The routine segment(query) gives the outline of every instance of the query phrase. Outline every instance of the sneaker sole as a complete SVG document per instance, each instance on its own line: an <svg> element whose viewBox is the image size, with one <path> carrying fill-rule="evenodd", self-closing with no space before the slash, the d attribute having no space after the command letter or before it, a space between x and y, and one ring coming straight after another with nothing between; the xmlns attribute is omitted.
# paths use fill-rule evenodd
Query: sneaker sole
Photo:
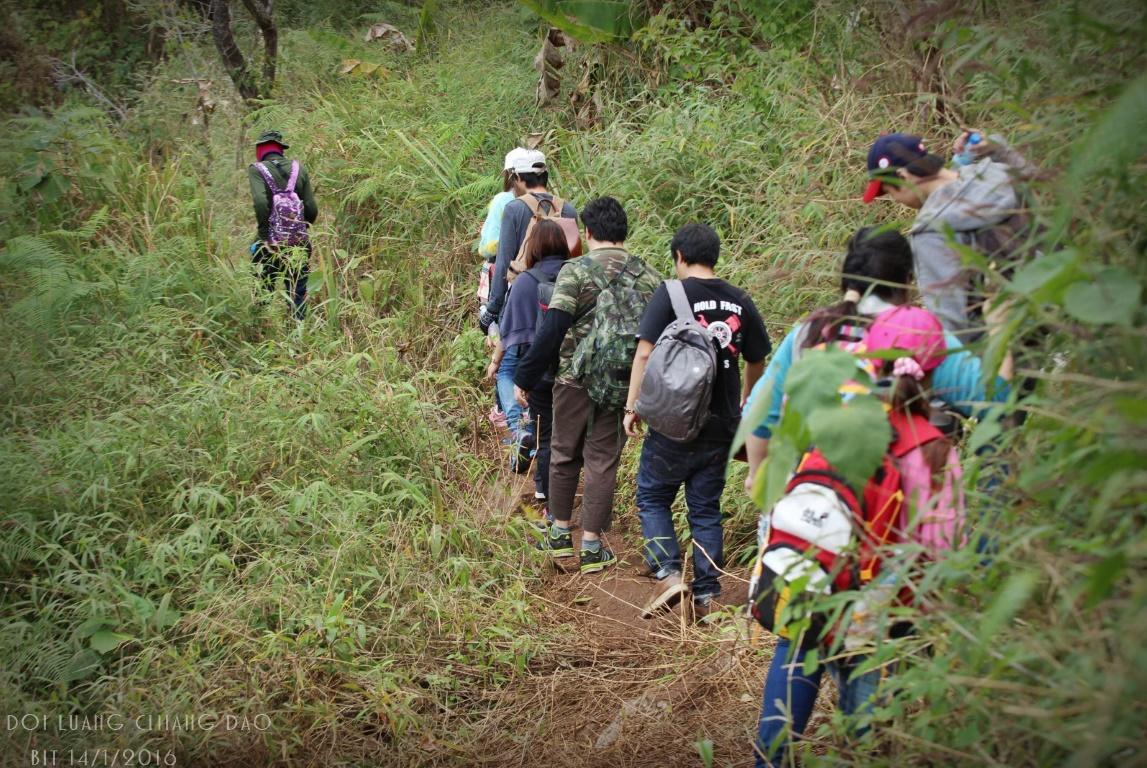
<svg viewBox="0 0 1147 768"><path fill-rule="evenodd" d="M595 573L604 570L617 564L616 556L615 558L605 561L594 563L581 565L579 570L583 573Z"/></svg>
<svg viewBox="0 0 1147 768"><path fill-rule="evenodd" d="M671 610L679 604L684 596L689 592L688 586L684 584L677 584L667 589L659 595L644 608L642 614L642 618L648 619L658 612Z"/></svg>
<svg viewBox="0 0 1147 768"><path fill-rule="evenodd" d="M545 551L553 558L566 558L573 557L575 553L574 549L572 548L554 549L549 549Z"/></svg>

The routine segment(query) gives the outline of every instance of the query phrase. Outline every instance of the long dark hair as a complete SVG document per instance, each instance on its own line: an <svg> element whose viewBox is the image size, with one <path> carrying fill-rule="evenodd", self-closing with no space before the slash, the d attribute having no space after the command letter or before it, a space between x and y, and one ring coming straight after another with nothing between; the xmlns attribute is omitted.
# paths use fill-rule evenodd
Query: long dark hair
<svg viewBox="0 0 1147 768"><path fill-rule="evenodd" d="M551 220L543 219L536 222L530 233L524 256L524 261L528 270L544 257L554 255L559 255L564 259L568 259L570 255L568 244L565 233L559 225Z"/></svg>
<svg viewBox="0 0 1147 768"><path fill-rule="evenodd" d="M842 269L841 284L842 294L852 290L863 296L869 292L892 304L902 304L907 302L907 286L911 279L913 264L910 244L898 230L881 227L865 227L860 229L849 239ZM842 327L848 320L858 318L857 301L843 300L835 304L816 311L807 318L807 330L802 344L805 348L836 341Z"/></svg>
<svg viewBox="0 0 1147 768"><path fill-rule="evenodd" d="M895 376L889 400L890 408L907 416L918 416L928 420L931 415L930 395L931 373L921 382L908 375ZM930 470L933 490L937 490L941 486L953 443L946 436L921 445L921 450L926 463ZM891 376L895 361L886 360L881 367L882 376Z"/></svg>

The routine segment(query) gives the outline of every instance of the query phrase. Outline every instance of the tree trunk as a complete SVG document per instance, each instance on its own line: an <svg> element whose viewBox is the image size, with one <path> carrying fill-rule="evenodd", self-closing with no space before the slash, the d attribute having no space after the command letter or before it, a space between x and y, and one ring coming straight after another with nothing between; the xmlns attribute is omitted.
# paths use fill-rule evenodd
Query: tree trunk
<svg viewBox="0 0 1147 768"><path fill-rule="evenodd" d="M273 87L276 74L277 54L277 29L273 16L273 0L242 0L245 6L251 14L259 28L263 37L265 56L263 67L263 82L261 90L264 95L269 95Z"/></svg>
<svg viewBox="0 0 1147 768"><path fill-rule="evenodd" d="M225 66L236 88L244 100L251 101L260 97L257 88L248 70L244 56L235 41L231 25L230 9L228 0L211 0L212 31L215 44Z"/></svg>

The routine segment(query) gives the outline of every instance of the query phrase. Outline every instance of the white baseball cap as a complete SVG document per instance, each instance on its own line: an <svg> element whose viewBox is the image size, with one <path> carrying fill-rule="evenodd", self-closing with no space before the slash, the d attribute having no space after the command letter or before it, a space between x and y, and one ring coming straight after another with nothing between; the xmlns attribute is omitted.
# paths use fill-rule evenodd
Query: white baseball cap
<svg viewBox="0 0 1147 768"><path fill-rule="evenodd" d="M528 151L524 148L518 147L513 149L505 155L504 164L504 170L508 171L513 170L515 163L522 155Z"/></svg>
<svg viewBox="0 0 1147 768"><path fill-rule="evenodd" d="M515 148L506 157L506 169L511 170L515 173L540 173L546 171L546 162L544 154L540 151L521 148Z"/></svg>

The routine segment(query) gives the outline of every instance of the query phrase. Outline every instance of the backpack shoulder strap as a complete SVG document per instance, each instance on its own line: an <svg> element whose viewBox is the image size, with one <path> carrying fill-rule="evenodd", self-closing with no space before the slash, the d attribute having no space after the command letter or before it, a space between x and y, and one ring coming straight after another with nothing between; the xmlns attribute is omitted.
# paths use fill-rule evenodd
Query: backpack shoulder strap
<svg viewBox="0 0 1147 768"><path fill-rule="evenodd" d="M550 279L538 265L522 273L531 276L539 285L549 283L556 282Z"/></svg>
<svg viewBox="0 0 1147 768"><path fill-rule="evenodd" d="M676 279L666 281L667 291L675 314L677 319L682 322L694 319L682 281Z"/></svg>
<svg viewBox="0 0 1147 768"><path fill-rule="evenodd" d="M294 192L296 183L300 172L300 163L296 160L292 160L291 165L291 171L288 182L284 191L289 192Z"/></svg>
<svg viewBox="0 0 1147 768"><path fill-rule="evenodd" d="M551 200L549 202L551 206L551 210L556 216L561 217L565 204L564 200L555 194L551 194Z"/></svg>
<svg viewBox="0 0 1147 768"><path fill-rule="evenodd" d="M529 208L533 217L539 216L539 212L541 200L533 193L527 192L516 199L519 200Z"/></svg>
<svg viewBox="0 0 1147 768"><path fill-rule="evenodd" d="M923 417L915 415L908 416L904 414L893 411L887 416L895 432L895 438L891 446L890 451L894 457L901 458L916 448L944 437L943 433Z"/></svg>
<svg viewBox="0 0 1147 768"><path fill-rule="evenodd" d="M263 162L254 163L253 165L259 172L270 188L272 194L280 192L272 174Z"/></svg>

